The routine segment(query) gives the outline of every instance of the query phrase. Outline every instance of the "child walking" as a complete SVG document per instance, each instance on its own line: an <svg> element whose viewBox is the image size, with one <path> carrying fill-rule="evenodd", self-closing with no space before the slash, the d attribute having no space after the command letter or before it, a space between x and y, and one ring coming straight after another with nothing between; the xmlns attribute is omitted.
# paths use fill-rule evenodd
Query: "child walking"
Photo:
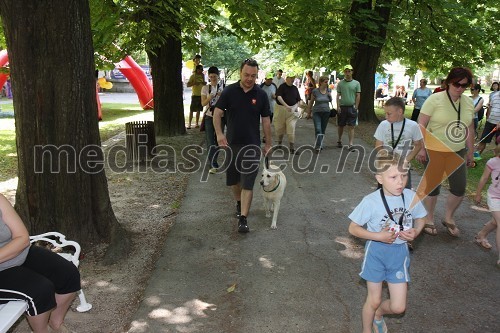
<svg viewBox="0 0 500 333"><path fill-rule="evenodd" d="M421 201L411 207L416 192L405 188L407 180L407 171L402 167L404 162L400 155L390 152L386 156L380 157L375 161L376 177L382 188L364 197L361 202L349 216L350 220L349 231L352 235L367 240L365 247L365 255L361 270L360 275L367 283L368 294L362 312L363 333L387 333L387 327L383 316L387 314L400 314L406 310L407 284L410 280L409 271L410 258L407 242L415 239L420 233L424 227L427 213ZM385 280L388 284L390 299L382 301L382 285Z"/></svg>
<svg viewBox="0 0 500 333"><path fill-rule="evenodd" d="M399 154L408 162L414 159L423 146L423 137L418 124L414 121L405 118L404 114L405 110L405 101L399 97L393 97L385 102L384 107L386 120L382 121L377 128L374 134L375 141L375 148L380 149L384 148ZM411 175L408 169L408 179L406 187L411 190Z"/></svg>
<svg viewBox="0 0 500 333"><path fill-rule="evenodd" d="M477 188L475 199L477 203L481 203L482 191L491 174L492 182L488 189L487 196L487 203L493 218L487 223L484 226L475 237L474 242L478 245L488 250L492 248L492 245L488 242L487 237L489 233L496 229L496 242L497 250L499 250L500 242L500 228L498 228L498 224L500 221L500 186L499 188L500 181L500 145L495 146L495 154L496 156L488 160L485 167ZM499 257L497 261L497 265L500 269L500 250L499 252Z"/></svg>

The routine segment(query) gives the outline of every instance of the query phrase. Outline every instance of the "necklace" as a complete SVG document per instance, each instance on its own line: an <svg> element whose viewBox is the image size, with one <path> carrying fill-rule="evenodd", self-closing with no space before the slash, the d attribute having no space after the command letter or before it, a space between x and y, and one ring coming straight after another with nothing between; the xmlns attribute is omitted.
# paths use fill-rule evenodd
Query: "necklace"
<svg viewBox="0 0 500 333"><path fill-rule="evenodd" d="M448 90L446 90L447 95L450 102L453 108L457 113L457 128L461 127L460 126L460 113L461 109L460 100L461 97L459 97L459 99L458 110L450 95Z"/></svg>
<svg viewBox="0 0 500 333"><path fill-rule="evenodd" d="M405 204L404 194L402 192L401 195L403 203L403 210L402 214L401 214L398 222L395 221L393 216L390 210L382 188L381 187L380 192L381 198L385 207L387 213L389 217L393 222L398 224L399 226L400 231L403 231L404 229L403 224L404 214L405 214L404 210L406 209Z"/></svg>
<svg viewBox="0 0 500 333"><path fill-rule="evenodd" d="M394 140L394 130L393 123L391 123L391 139L392 137L391 145L394 150L399 143L402 136L403 131L404 131L405 126L405 122L406 118L404 118L403 121L402 127L396 142Z"/></svg>

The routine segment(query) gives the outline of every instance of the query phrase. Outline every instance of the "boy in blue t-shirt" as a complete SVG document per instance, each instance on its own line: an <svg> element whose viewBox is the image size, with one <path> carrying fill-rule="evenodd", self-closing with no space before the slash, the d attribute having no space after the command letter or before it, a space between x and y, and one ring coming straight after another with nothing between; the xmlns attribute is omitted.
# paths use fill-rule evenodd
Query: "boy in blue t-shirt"
<svg viewBox="0 0 500 333"><path fill-rule="evenodd" d="M407 283L411 280L408 273L410 261L407 242L415 239L420 233L424 227L427 213L422 203L413 204L415 192L405 188L407 180L407 170L403 169L404 161L398 154L390 153L377 158L375 166L377 170L376 177L382 188L364 197L360 203L349 216L351 220L348 231L354 236L368 240L365 246L365 255L360 276L366 280L368 293L362 312L363 333L380 332L387 332L387 328L382 315L403 313L406 307L407 289ZM382 287L383 281L387 281L390 295L390 299L382 301Z"/></svg>

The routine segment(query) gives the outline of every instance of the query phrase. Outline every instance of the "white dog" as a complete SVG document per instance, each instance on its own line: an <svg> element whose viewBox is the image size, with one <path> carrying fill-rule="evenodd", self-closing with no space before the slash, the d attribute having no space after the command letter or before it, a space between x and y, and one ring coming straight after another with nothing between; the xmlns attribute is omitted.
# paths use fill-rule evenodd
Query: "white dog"
<svg viewBox="0 0 500 333"><path fill-rule="evenodd" d="M292 112L296 117L300 119L305 118L307 114L306 113L307 104L304 101L300 100L299 102L292 106Z"/></svg>
<svg viewBox="0 0 500 333"><path fill-rule="evenodd" d="M271 211L273 211L273 216L272 220L271 229L276 229L277 218L281 199L283 196L286 185L286 178L282 171L278 167L271 165L268 170L266 167L264 167L261 178L260 183L264 200L264 208L266 212L266 217L271 217Z"/></svg>

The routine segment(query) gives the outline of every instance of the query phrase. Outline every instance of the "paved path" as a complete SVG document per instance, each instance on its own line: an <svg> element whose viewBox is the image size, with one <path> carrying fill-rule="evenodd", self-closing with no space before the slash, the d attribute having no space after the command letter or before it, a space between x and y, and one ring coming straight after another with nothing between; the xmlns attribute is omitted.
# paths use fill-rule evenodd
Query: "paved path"
<svg viewBox="0 0 500 333"><path fill-rule="evenodd" d="M336 128L332 123L327 129L327 147L319 156L315 172L303 173L292 170L292 161L288 162L285 172L288 184L279 214L277 230L270 230L270 219L266 219L257 183L249 220L250 234L237 234L234 206L223 174L211 175L204 183L201 171L192 175L175 224L167 236L162 255L150 280L143 299L131 325L130 332L271 333L299 332L308 333L337 332L361 332L360 315L366 292L366 285L358 276L363 254L363 242L347 235L348 215L363 196L375 188L375 180L366 170L366 159L361 173L354 172L356 157L350 153L342 172L336 171L342 150L334 147ZM489 218L489 214L471 209L471 203L467 201L458 209L457 219L463 235L457 239L448 236L442 226L438 225L439 236L422 235L415 243L416 249L412 255L412 282L409 289L408 309L405 315L387 318L390 332L499 332L500 271L495 267L496 251L482 252L472 241L474 235ZM311 121L298 120L296 144L312 144L314 131ZM443 218L444 199L442 195L438 202L437 222ZM301 167L312 154L304 153L294 161Z"/></svg>

